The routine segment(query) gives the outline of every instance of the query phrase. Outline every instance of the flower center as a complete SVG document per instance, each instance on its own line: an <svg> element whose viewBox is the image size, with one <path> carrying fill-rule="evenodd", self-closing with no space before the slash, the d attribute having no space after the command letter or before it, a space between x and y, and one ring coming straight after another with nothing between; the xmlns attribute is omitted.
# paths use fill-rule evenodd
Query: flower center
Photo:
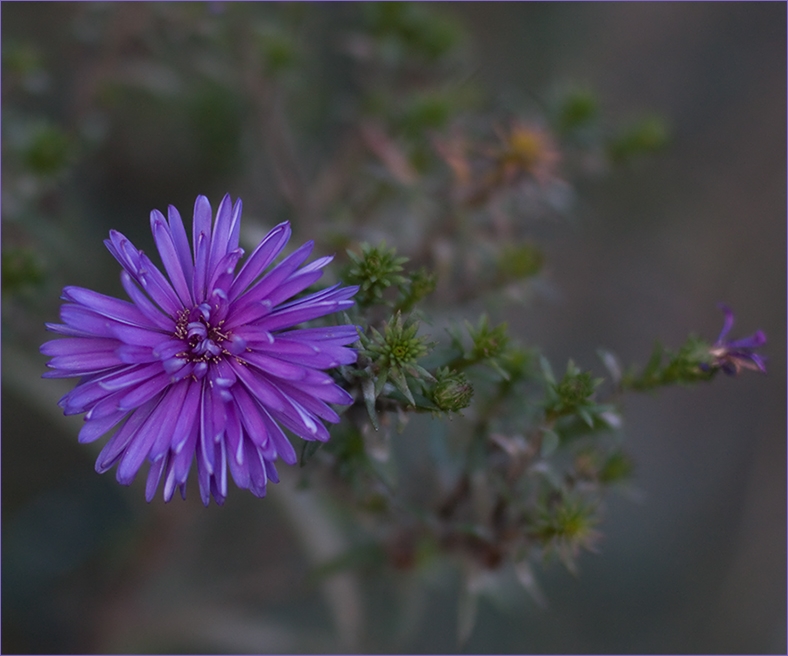
<svg viewBox="0 0 788 656"><path fill-rule="evenodd" d="M194 363L211 361L216 363L222 354L228 352L222 343L230 338L230 334L222 331L224 320L219 321L216 325L212 325L210 318L210 307L206 302L190 310L182 311L176 323L175 338L183 340L188 346L188 350L178 355Z"/></svg>

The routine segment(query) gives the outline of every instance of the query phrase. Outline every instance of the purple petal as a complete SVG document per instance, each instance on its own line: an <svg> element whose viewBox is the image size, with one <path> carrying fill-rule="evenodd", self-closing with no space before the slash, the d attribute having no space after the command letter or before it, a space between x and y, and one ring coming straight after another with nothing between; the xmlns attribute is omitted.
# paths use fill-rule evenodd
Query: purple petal
<svg viewBox="0 0 788 656"><path fill-rule="evenodd" d="M125 364L136 364L149 363L159 359L153 354L153 350L149 347L124 344L115 349L120 360Z"/></svg>
<svg viewBox="0 0 788 656"><path fill-rule="evenodd" d="M283 397L276 387L269 382L264 374L249 371L248 367L243 366L232 360L230 362L234 372L249 392L261 402L267 409L283 411L285 408L285 402Z"/></svg>
<svg viewBox="0 0 788 656"><path fill-rule="evenodd" d="M118 348L119 344L118 340L107 338L92 338L57 339L46 342L39 349L43 355L52 356L56 356L105 353L112 352Z"/></svg>
<svg viewBox="0 0 788 656"><path fill-rule="evenodd" d="M357 359L357 354L354 350L339 346L318 346L296 341L293 341L277 336L273 344L256 344L254 350L275 355L279 359L301 365L318 369L329 369L340 365L353 364Z"/></svg>
<svg viewBox="0 0 788 656"><path fill-rule="evenodd" d="M339 417L336 412L319 399L312 395L303 392L295 386L284 383L282 383L282 390L289 399L296 402L312 415L319 417L332 423L339 423Z"/></svg>
<svg viewBox="0 0 788 656"><path fill-rule="evenodd" d="M114 394L114 392L108 391L101 387L99 381L91 381L93 382L80 384L73 390L67 394L60 400L59 404L64 410L64 415L73 415L85 412L93 406L104 399Z"/></svg>
<svg viewBox="0 0 788 656"><path fill-rule="evenodd" d="M245 292L247 288L268 266L280 253L290 238L291 230L288 222L284 222L272 229L254 250L244 264L230 289L229 298L235 299Z"/></svg>
<svg viewBox="0 0 788 656"><path fill-rule="evenodd" d="M239 299L235 303L228 317L227 324L228 328L250 321L245 316L245 311L250 307L266 300L269 307L275 304L269 297L283 281L287 279L310 254L314 246L314 242L307 242L280 263L253 286Z"/></svg>
<svg viewBox="0 0 788 656"><path fill-rule="evenodd" d="M260 450L250 443L245 441L245 458L248 464L248 468L250 479L250 484L249 489L255 496L264 497L266 493L267 473L266 475L265 461Z"/></svg>
<svg viewBox="0 0 788 656"><path fill-rule="evenodd" d="M272 332L280 329L290 327L353 306L353 301L339 298L313 302L300 302L284 309L278 309L260 320L259 325Z"/></svg>
<svg viewBox="0 0 788 656"><path fill-rule="evenodd" d="M155 411L149 414L146 419L137 430L125 450L117 467L116 476L117 481L124 485L130 485L134 479L140 467L146 458L157 435L159 424L155 421L156 415Z"/></svg>
<svg viewBox="0 0 788 656"><path fill-rule="evenodd" d="M208 275L210 279L219 263L228 252L228 247L230 235L233 229L232 220L240 218L233 211L230 195L226 194L223 198L217 210L216 219L212 235L210 247L210 257L208 267Z"/></svg>
<svg viewBox="0 0 788 656"><path fill-rule="evenodd" d="M176 432L189 387L188 383L183 382L172 386L165 394L158 406L166 409L160 420L160 426L159 431L150 453L150 459L154 462L163 457L171 448L173 437Z"/></svg>
<svg viewBox="0 0 788 656"><path fill-rule="evenodd" d="M240 235L240 222L243 207L243 203L239 197L233 206L232 212L230 233L227 239L227 251L228 253L238 248Z"/></svg>
<svg viewBox="0 0 788 656"><path fill-rule="evenodd" d="M288 464L295 464L297 460L297 455L291 443L287 438L281 428L264 409L262 415L268 431L269 437L273 441L277 455L283 459Z"/></svg>
<svg viewBox="0 0 788 656"><path fill-rule="evenodd" d="M345 390L336 384L325 385L306 385L302 384L298 387L301 392L312 396L328 403L333 403L339 405L351 405L355 399Z"/></svg>
<svg viewBox="0 0 788 656"><path fill-rule="evenodd" d="M291 298L307 288L322 277L322 271L313 271L305 272L302 270L294 274L280 285L272 292L268 295L268 300L275 306Z"/></svg>
<svg viewBox="0 0 788 656"><path fill-rule="evenodd" d="M151 463L148 476L146 483L145 499L149 503L153 500L163 472L168 463L169 459L168 457L164 457L159 460Z"/></svg>
<svg viewBox="0 0 788 656"><path fill-rule="evenodd" d="M243 255L244 250L239 248L227 253L217 265L213 272L208 288L213 290L218 289L225 291L226 296L233 281L234 273L237 263Z"/></svg>
<svg viewBox="0 0 788 656"><path fill-rule="evenodd" d="M124 323L145 328L153 327L151 323L138 307L131 303L79 287L69 286L64 288L61 298L75 303L95 312L100 315Z"/></svg>
<svg viewBox="0 0 788 656"><path fill-rule="evenodd" d="M216 487L213 491L217 504L222 505L227 495L227 452L225 442L222 441L215 444L215 449L216 453L215 458L217 462L217 471L214 476Z"/></svg>
<svg viewBox="0 0 788 656"><path fill-rule="evenodd" d="M56 372L47 372L44 377L72 377L100 373L124 364L115 352L107 353L82 354L67 356L56 356L46 364Z"/></svg>
<svg viewBox="0 0 788 656"><path fill-rule="evenodd" d="M77 329L84 335L100 337L115 338L110 329L111 325L122 325L111 320L81 306L70 304L62 304L60 311L60 316L63 323L70 327Z"/></svg>
<svg viewBox="0 0 788 656"><path fill-rule="evenodd" d="M168 219L173 242L177 252L179 261L187 281L192 280L193 272L193 257L185 228L181 217L178 211L173 205L168 206Z"/></svg>
<svg viewBox="0 0 788 656"><path fill-rule="evenodd" d="M160 394L170 383L169 376L165 372L147 381L138 385L119 400L118 406L120 410L130 410L136 408Z"/></svg>
<svg viewBox="0 0 788 656"><path fill-rule="evenodd" d="M756 354L750 354L750 358L755 365L756 365L761 372L766 373L765 359L760 356Z"/></svg>
<svg viewBox="0 0 788 656"><path fill-rule="evenodd" d="M191 464L196 452L199 430L199 422L194 421L180 446L180 449L174 451L175 455L174 467L176 476L175 477L176 483L180 485L186 481Z"/></svg>
<svg viewBox="0 0 788 656"><path fill-rule="evenodd" d="M210 204L207 198L201 195L195 201L193 220L193 231L192 242L194 247L195 259L193 286L195 301L199 302L203 300L205 295L205 288L209 256L211 234L212 212Z"/></svg>
<svg viewBox="0 0 788 656"><path fill-rule="evenodd" d="M240 466L244 465L243 452L243 431L241 421L238 416L235 403L229 403L227 407L227 415L226 436L230 463L235 463Z"/></svg>
<svg viewBox="0 0 788 656"><path fill-rule="evenodd" d="M212 411L213 407L210 401L210 395L207 385L203 385L200 407L199 446L198 452L202 455L202 464L210 475L214 473L214 456L213 439L212 431L213 427L212 416Z"/></svg>
<svg viewBox="0 0 788 656"><path fill-rule="evenodd" d="M246 434L255 445L262 450L264 456L270 458L276 458L276 453L275 444L269 437L267 427L263 417L264 410L241 387L236 391L235 398L236 407L235 411L240 418Z"/></svg>
<svg viewBox="0 0 788 656"><path fill-rule="evenodd" d="M204 300L206 295L206 278L210 244L209 240L210 238L209 233L201 233L196 237L195 248L195 264L193 281L193 285L195 300L200 302Z"/></svg>
<svg viewBox="0 0 788 656"><path fill-rule="evenodd" d="M141 252L140 259L139 283L155 303L171 317L175 317L183 307L174 290L169 282L161 272L145 254Z"/></svg>
<svg viewBox="0 0 788 656"><path fill-rule="evenodd" d="M110 239L104 241L105 246L126 271L136 280L138 280L140 264L140 253L126 237L116 230L110 230Z"/></svg>
<svg viewBox="0 0 788 656"><path fill-rule="evenodd" d="M47 322L45 323L45 327L48 331L70 337L94 337L94 334L85 330L66 325Z"/></svg>
<svg viewBox="0 0 788 656"><path fill-rule="evenodd" d="M728 333L732 327L734 322L734 315L731 309L726 305L722 303L718 303L718 308L723 312L725 316L724 323L722 330L718 338L717 343L722 343L725 337Z"/></svg>
<svg viewBox="0 0 788 656"><path fill-rule="evenodd" d="M90 408L84 418L87 421L98 419L120 412L122 415L127 413L117 410L117 402L121 393L121 391L108 395Z"/></svg>
<svg viewBox="0 0 788 656"><path fill-rule="evenodd" d="M360 327L353 325L341 325L338 326L300 329L289 331L282 336L292 340L301 340L311 342L319 341L322 342L329 342L341 346L349 344L358 340Z"/></svg>
<svg viewBox="0 0 788 656"><path fill-rule="evenodd" d="M727 347L731 349L751 349L758 348L766 344L766 337L764 331L759 330L755 333L748 337L732 341L727 343Z"/></svg>
<svg viewBox="0 0 788 656"><path fill-rule="evenodd" d="M265 461L264 464L267 476L270 481L274 483L279 483L279 479L275 464L271 461Z"/></svg>
<svg viewBox="0 0 788 656"><path fill-rule="evenodd" d="M145 315L152 324L160 329L171 332L174 328L174 323L173 318L166 314L157 306L137 287L132 278L126 271L121 271L121 282L126 292L140 311Z"/></svg>
<svg viewBox="0 0 788 656"><path fill-rule="evenodd" d="M186 446L192 434L197 432L198 421L202 388L202 383L194 380L189 380L180 383L188 388L181 407L178 416L171 438L171 449L176 453L180 453Z"/></svg>
<svg viewBox="0 0 788 656"><path fill-rule="evenodd" d="M211 496L211 473L205 468L204 461L210 457L202 452L203 448L199 440L196 447L196 452L198 479L198 483L201 500L206 507L209 505ZM211 444L211 448L214 446Z"/></svg>
<svg viewBox="0 0 788 656"><path fill-rule="evenodd" d="M244 354L243 359L249 363L260 369L262 373L282 379L296 381L305 379L306 373L303 367L259 352L251 351Z"/></svg>
<svg viewBox="0 0 788 656"><path fill-rule="evenodd" d="M113 392L119 390L147 381L161 373L161 366L157 363L153 363L134 367L127 367L120 371L102 377L96 382L102 389Z"/></svg>
<svg viewBox="0 0 788 656"><path fill-rule="evenodd" d="M250 477L248 465L242 458L242 462L237 462L235 458L231 456L228 459L228 463L231 475L237 487L241 489L248 489L250 485ZM244 446L244 442L242 439L238 447L233 446L229 441L227 445L228 451L235 448L239 448L241 452L245 451Z"/></svg>
<svg viewBox="0 0 788 656"><path fill-rule="evenodd" d="M167 457L168 462L167 471L163 488L163 498L166 504L172 499L175 489L178 485L175 473L175 464L176 456L171 455ZM184 487L180 487L184 493L184 500L185 498L185 491Z"/></svg>
<svg viewBox="0 0 788 656"><path fill-rule="evenodd" d="M107 329L110 334L117 339L126 344L154 349L162 343L169 340L170 336L164 333L147 329L139 328L123 324L108 324Z"/></svg>
<svg viewBox="0 0 788 656"><path fill-rule="evenodd" d="M120 411L116 411L109 415L88 421L84 424L78 435L78 441L81 443L89 443L94 441L106 433L124 418L127 413Z"/></svg>
<svg viewBox="0 0 788 656"><path fill-rule="evenodd" d="M150 217L151 228L155 243L165 268L176 293L183 305L187 306L195 304L191 292L169 227L163 215L157 210L152 210Z"/></svg>
<svg viewBox="0 0 788 656"><path fill-rule="evenodd" d="M317 420L295 401L289 398L287 399L289 407L285 412L272 412L273 417L284 426L303 439L308 440L328 441L329 436L328 432L323 424Z"/></svg>
<svg viewBox="0 0 788 656"><path fill-rule="evenodd" d="M122 427L111 437L98 456L95 467L97 472L101 474L107 471L118 461L125 451L126 448L136 436L138 430L144 423L150 415L156 404L153 402L149 402L133 413Z"/></svg>

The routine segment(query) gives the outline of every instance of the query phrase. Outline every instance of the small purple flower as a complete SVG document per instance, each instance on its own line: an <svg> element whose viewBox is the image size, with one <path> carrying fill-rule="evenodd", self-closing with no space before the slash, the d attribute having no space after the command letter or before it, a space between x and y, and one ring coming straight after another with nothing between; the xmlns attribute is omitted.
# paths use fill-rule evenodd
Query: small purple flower
<svg viewBox="0 0 788 656"><path fill-rule="evenodd" d="M715 368L720 368L728 375L737 375L744 369L756 370L765 373L766 371L764 359L753 351L766 343L766 337L762 330L756 331L753 335L739 340L728 341L724 340L734 323L734 315L731 309L722 303L718 305L725 315L724 326L717 340L708 353L715 359L710 365Z"/></svg>
<svg viewBox="0 0 788 656"><path fill-rule="evenodd" d="M311 328L295 327L304 322L351 307L358 288L335 286L290 300L318 280L332 257L323 257L301 267L315 245L310 240L263 275L288 242L291 232L286 222L271 230L235 273L244 251L238 247L242 204L224 196L212 227L212 209L206 196L195 201L192 246L178 211L170 205L167 219L156 209L151 214L151 229L167 275L120 233L113 230L105 245L122 266L121 281L132 303L78 287L65 287L59 324L47 324L48 330L68 337L44 343L40 352L51 357L45 377L81 377L78 385L58 402L66 415L86 413L78 441L90 443L119 425L97 458L96 469L101 474L117 464L116 480L129 486L146 458L150 463L145 499L151 501L163 477L163 498L169 502L177 486L185 499L185 484L195 456L202 502L207 506L212 495L220 506L227 495L227 468L238 487L248 489L259 498L265 495L267 481L279 482L274 463L278 457L292 465L298 458L282 427L304 439L326 441L330 434L321 420L336 423L340 418L328 403L348 405L354 400L325 370L356 362L357 353L346 346L359 339L356 325Z"/></svg>

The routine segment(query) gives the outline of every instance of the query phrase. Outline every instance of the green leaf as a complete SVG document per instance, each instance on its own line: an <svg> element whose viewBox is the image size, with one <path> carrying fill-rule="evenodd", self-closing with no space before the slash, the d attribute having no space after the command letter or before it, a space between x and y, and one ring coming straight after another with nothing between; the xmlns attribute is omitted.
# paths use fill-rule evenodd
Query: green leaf
<svg viewBox="0 0 788 656"><path fill-rule="evenodd" d="M614 385L618 386L623 377L621 364L617 356L613 352L602 348L597 349L597 353L606 368L610 374Z"/></svg>
<svg viewBox="0 0 788 656"><path fill-rule="evenodd" d="M405 375L398 369L391 369L389 372L389 377L399 392L403 394L411 405L415 406L416 404L407 382Z"/></svg>
<svg viewBox="0 0 788 656"><path fill-rule="evenodd" d="M371 378L364 378L361 382L362 391L367 411L373 426L375 430L379 430L379 425L377 417L377 413L375 407L377 396L374 383Z"/></svg>
<svg viewBox="0 0 788 656"><path fill-rule="evenodd" d="M540 365L544 376L548 383L549 383L553 386L557 383L554 375L553 370L549 362L545 356L540 356Z"/></svg>

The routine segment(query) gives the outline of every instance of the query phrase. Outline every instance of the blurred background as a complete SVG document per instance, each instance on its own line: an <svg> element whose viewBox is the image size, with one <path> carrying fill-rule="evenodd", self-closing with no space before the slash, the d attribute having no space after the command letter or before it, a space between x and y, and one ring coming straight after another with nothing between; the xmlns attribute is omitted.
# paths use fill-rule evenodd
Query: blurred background
<svg viewBox="0 0 788 656"><path fill-rule="evenodd" d="M625 434L637 470L630 493L609 498L599 553L583 555L576 578L554 565L537 573L549 606L541 608L516 586L482 600L475 630L461 650L470 653L786 653L786 9L783 3L470 3L431 5L467 33L472 82L508 109L547 104L566 84L594 90L605 113L620 123L654 112L670 125L671 143L661 154L573 182L574 209L568 219L540 227L546 260L544 291L509 313L511 333L543 348L551 360L598 368L597 347L614 348L624 362L645 362L655 338L675 348L692 332L714 341L723 323L716 302L726 302L737 312L733 338L766 331L769 374L716 379L712 384L625 399ZM150 253L148 212L174 204L187 216L197 194L207 194L215 206L226 191L244 198L245 222L261 231L283 219L275 184L285 173L267 166L249 107L254 95L223 93L224 59L215 53L240 48L223 24L306 25L300 47L331 45L353 19L346 5L227 3L15 3L2 4L3 89L2 650L6 653L151 653L456 652L458 575L447 567L417 577L364 571L318 581L309 575L316 564L341 551L350 527L330 523L313 494L296 491L292 472L262 500L234 490L225 507L204 509L197 498L145 504L140 480L128 489L92 471L97 449L75 441L81 418L63 418L55 402L70 386L38 378L45 368L37 347L48 338L42 322L56 320L61 286L75 283L122 296L117 265L100 244L113 227ZM336 54L310 70L322 83L304 90L296 77L281 84L297 98L308 174L333 143L327 127L346 119L353 84L347 58ZM285 66L292 53L273 27L264 36L270 64ZM287 136L268 134L263 142L273 152ZM275 97L265 111L284 111Z"/></svg>

